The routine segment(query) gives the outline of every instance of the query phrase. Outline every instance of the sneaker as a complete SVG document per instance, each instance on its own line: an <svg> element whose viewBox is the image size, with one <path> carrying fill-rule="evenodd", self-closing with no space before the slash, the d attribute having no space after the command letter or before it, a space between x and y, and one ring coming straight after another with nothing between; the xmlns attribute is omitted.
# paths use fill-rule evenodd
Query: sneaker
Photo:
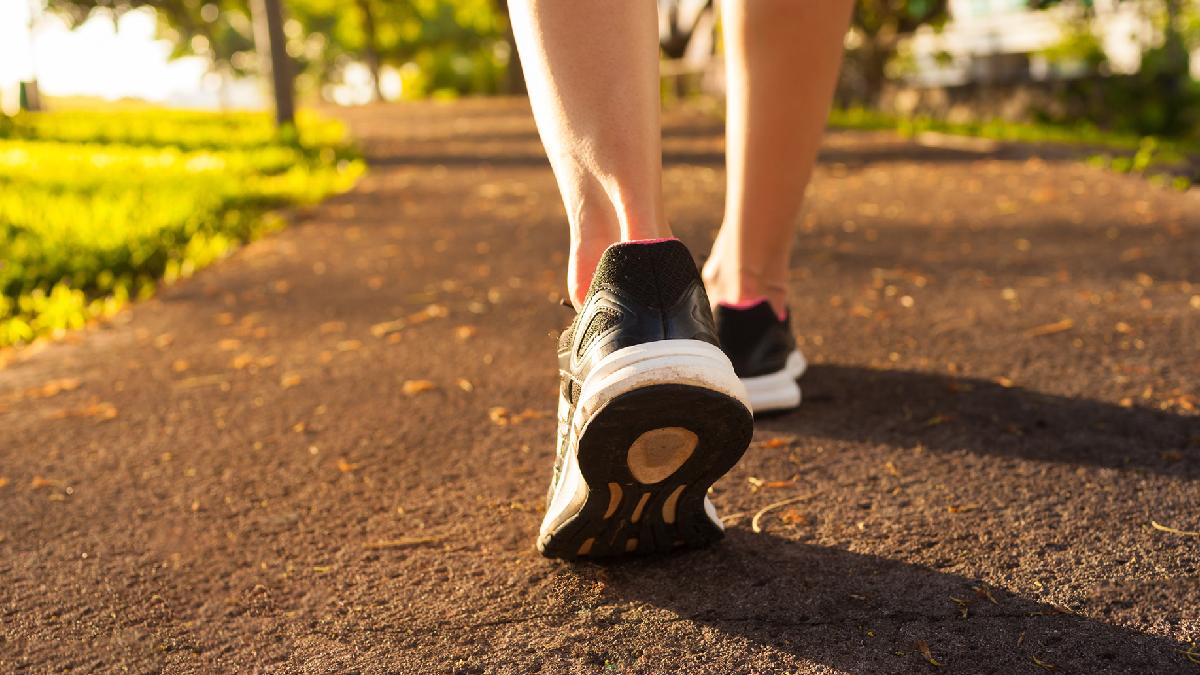
<svg viewBox="0 0 1200 675"><path fill-rule="evenodd" d="M560 339L558 353L561 382L558 415L557 460L536 547L548 557L571 558L668 551L678 546L701 547L723 537L723 526L707 496L707 489L741 459L752 437L753 420L745 390L719 344L704 287L689 251L678 239L613 244L601 257L583 308Z"/></svg>
<svg viewBox="0 0 1200 675"><path fill-rule="evenodd" d="M752 304L731 305L719 304L715 314L715 321L720 342L747 390L754 414L793 409L801 404L801 391L797 381L807 368L806 360L798 348L790 327L790 316L779 317L765 299Z"/></svg>

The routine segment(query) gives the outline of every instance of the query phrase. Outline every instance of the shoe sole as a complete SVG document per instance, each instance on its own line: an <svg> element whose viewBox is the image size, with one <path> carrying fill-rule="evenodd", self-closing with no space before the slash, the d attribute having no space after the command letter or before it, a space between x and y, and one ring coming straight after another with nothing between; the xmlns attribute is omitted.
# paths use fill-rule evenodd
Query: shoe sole
<svg viewBox="0 0 1200 675"><path fill-rule="evenodd" d="M617 368L628 377L615 379L601 367L594 369L608 390L625 388L592 413L585 404L587 382L572 424L574 447L568 447L561 479L539 535L538 548L546 556L568 559L666 552L681 546L703 547L723 537L723 528L707 497L708 488L738 462L748 446L753 432L753 419L728 359L713 346L695 341L672 340L638 346L663 355L642 360L637 368ZM684 346L692 353L689 358L673 358L672 350ZM646 384L627 389L631 369L637 371L635 379ZM664 343L695 343L690 345L672 345Z"/></svg>
<svg viewBox="0 0 1200 675"><path fill-rule="evenodd" d="M807 367L807 363L800 351L793 351L789 356L783 369L774 373L742 379L742 383L746 388L753 412L757 414L797 409L801 403L802 395L797 379L803 375Z"/></svg>

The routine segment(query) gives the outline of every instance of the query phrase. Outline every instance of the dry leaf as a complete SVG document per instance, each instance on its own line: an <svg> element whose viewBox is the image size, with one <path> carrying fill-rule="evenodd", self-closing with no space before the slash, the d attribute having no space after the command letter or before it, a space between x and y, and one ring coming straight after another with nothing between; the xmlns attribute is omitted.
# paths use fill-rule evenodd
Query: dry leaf
<svg viewBox="0 0 1200 675"><path fill-rule="evenodd" d="M374 337L381 338L402 330L406 325L404 320L394 320L375 324L371 326L370 331Z"/></svg>
<svg viewBox="0 0 1200 675"><path fill-rule="evenodd" d="M17 397L22 397L35 399L42 398L50 398L64 392L73 391L81 386L81 381L77 378L62 378L51 380L38 387L27 390Z"/></svg>
<svg viewBox="0 0 1200 675"><path fill-rule="evenodd" d="M1031 655L1031 659L1035 665L1047 670L1054 670L1057 668L1055 665L1042 661L1035 656Z"/></svg>
<svg viewBox="0 0 1200 675"><path fill-rule="evenodd" d="M428 380L408 380L403 383L402 389L405 394L410 396L415 395L436 389L436 384Z"/></svg>
<svg viewBox="0 0 1200 675"><path fill-rule="evenodd" d="M254 357L249 354L240 354L232 359L231 366L235 369L244 369L252 363L254 362Z"/></svg>
<svg viewBox="0 0 1200 675"><path fill-rule="evenodd" d="M415 324L419 324L432 319L448 317L449 311L445 306L437 304L430 304L422 310L411 315L407 318L408 322Z"/></svg>
<svg viewBox="0 0 1200 675"><path fill-rule="evenodd" d="M181 359L176 359L172 364L172 370L175 372L180 373L184 372L188 370L190 366L187 360Z"/></svg>
<svg viewBox="0 0 1200 675"><path fill-rule="evenodd" d="M154 341L155 346L160 349L164 349L172 344L174 339L173 335L169 333L165 333L156 337Z"/></svg>
<svg viewBox="0 0 1200 675"><path fill-rule="evenodd" d="M478 329L474 326L470 325L461 325L456 327L454 331L455 337L460 341L468 340L476 334Z"/></svg>
<svg viewBox="0 0 1200 675"><path fill-rule="evenodd" d="M241 344L240 340L233 338L226 338L218 341L217 345L219 350L224 351L233 351L239 348Z"/></svg>
<svg viewBox="0 0 1200 675"><path fill-rule="evenodd" d="M285 373L281 378L280 383L283 388L290 388L300 384L302 378L299 374L293 373Z"/></svg>
<svg viewBox="0 0 1200 675"><path fill-rule="evenodd" d="M220 326L229 326L233 324L235 319L232 313L224 312L216 315L214 318L215 323Z"/></svg>
<svg viewBox="0 0 1200 675"><path fill-rule="evenodd" d="M339 472L344 473L349 473L357 469L361 465L356 463L351 463L343 458L339 458L336 465Z"/></svg>
<svg viewBox="0 0 1200 675"><path fill-rule="evenodd" d="M1200 531L1186 531L1163 525L1157 522L1152 520L1150 525L1155 529L1164 532L1184 536L1200 536Z"/></svg>
<svg viewBox="0 0 1200 675"><path fill-rule="evenodd" d="M110 403L97 401L94 401L85 405L75 408L64 409L52 412L46 417L50 419L61 419L69 417L93 417L103 421L107 421L116 418L118 414L117 408Z"/></svg>
<svg viewBox="0 0 1200 675"><path fill-rule="evenodd" d="M1065 318L1059 321L1034 327L1023 332L1025 337L1037 337L1055 334L1067 331L1073 328L1075 324L1071 318Z"/></svg>
<svg viewBox="0 0 1200 675"><path fill-rule="evenodd" d="M468 380L464 378L458 378L456 381L456 385L462 390L469 393L474 391L474 385Z"/></svg>
<svg viewBox="0 0 1200 675"><path fill-rule="evenodd" d="M344 331L346 327L345 323L341 321L328 321L330 322L325 322L319 325L318 330L320 334L325 334L336 333Z"/></svg>
<svg viewBox="0 0 1200 675"><path fill-rule="evenodd" d="M489 408L488 415L490 420L495 424L499 426L505 426L509 424L509 413L506 407L499 406Z"/></svg>
<svg viewBox="0 0 1200 675"><path fill-rule="evenodd" d="M925 640L917 640L915 646L928 663L937 667L941 667L943 664L936 660L933 656L929 646Z"/></svg>
<svg viewBox="0 0 1200 675"><path fill-rule="evenodd" d="M445 539L445 535L434 535L432 536L427 536L405 537L397 539L387 540L379 540L374 542L370 542L364 545L365 548L378 550L404 547L437 542Z"/></svg>
<svg viewBox="0 0 1200 675"><path fill-rule="evenodd" d="M0 476L0 488L3 488L8 485L10 481L7 477Z"/></svg>
<svg viewBox="0 0 1200 675"><path fill-rule="evenodd" d="M60 484L62 482L45 478L39 475L35 475L32 479L30 485L30 489L36 490L53 487Z"/></svg>
<svg viewBox="0 0 1200 675"><path fill-rule="evenodd" d="M340 341L336 345L337 350L342 352L351 351L359 349L362 345L361 341L353 339Z"/></svg>
<svg viewBox="0 0 1200 675"><path fill-rule="evenodd" d="M767 440L762 443L762 447L770 449L776 449L788 445L788 440L783 438L776 437Z"/></svg>

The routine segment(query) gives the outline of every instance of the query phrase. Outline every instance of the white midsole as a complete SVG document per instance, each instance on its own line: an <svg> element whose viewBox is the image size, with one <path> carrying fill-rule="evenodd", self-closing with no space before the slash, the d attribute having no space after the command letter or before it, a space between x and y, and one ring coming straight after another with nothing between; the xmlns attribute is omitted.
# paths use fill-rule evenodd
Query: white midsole
<svg viewBox="0 0 1200 675"><path fill-rule="evenodd" d="M801 404L801 392L796 380L806 371L807 363L802 353L795 349L788 357L783 369L774 373L741 379L750 398L752 410L757 413L795 408Z"/></svg>
<svg viewBox="0 0 1200 675"><path fill-rule="evenodd" d="M616 397L639 388L661 384L686 384L706 388L735 398L749 409L750 399L742 382L738 379L728 358L717 346L697 340L662 340L620 349L604 357L583 382L579 398L572 419L565 419L570 406L560 395L559 406L560 442L568 443L561 477L556 486L540 529L539 541L581 509L587 493L586 483L579 468L577 457L578 440L589 420ZM706 514L720 527L720 520L711 504L706 504ZM569 434L561 433L562 425L569 425Z"/></svg>

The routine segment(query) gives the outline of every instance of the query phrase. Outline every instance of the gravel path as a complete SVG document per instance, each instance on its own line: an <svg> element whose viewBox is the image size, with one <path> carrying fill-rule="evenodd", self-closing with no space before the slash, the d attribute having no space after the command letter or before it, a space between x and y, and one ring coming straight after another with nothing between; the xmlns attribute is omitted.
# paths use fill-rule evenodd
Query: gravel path
<svg viewBox="0 0 1200 675"><path fill-rule="evenodd" d="M924 146L879 133L829 133L792 268L795 323L811 365L801 411L761 421L745 461L715 488L714 501L730 521L729 537L715 549L607 565L547 562L532 547L553 456L554 336L571 318L559 299L566 238L561 207L524 103L495 100L346 110L373 168L356 190L294 217L294 226L134 308L113 323L19 355L0 371L0 671L192 671L535 672L1200 673L1200 358L1200 191L1182 194L1025 148L974 149ZM720 126L696 113L672 113L666 134L668 208L679 235L700 255L719 224L723 185Z"/></svg>

